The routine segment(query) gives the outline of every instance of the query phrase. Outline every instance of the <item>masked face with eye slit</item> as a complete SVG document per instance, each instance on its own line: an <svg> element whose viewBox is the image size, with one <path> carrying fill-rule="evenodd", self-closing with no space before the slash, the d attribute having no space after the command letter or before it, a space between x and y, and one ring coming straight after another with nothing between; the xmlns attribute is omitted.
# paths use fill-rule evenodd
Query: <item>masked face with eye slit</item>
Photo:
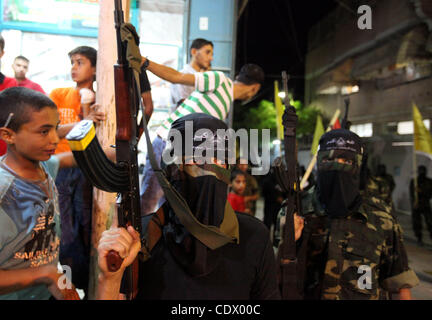
<svg viewBox="0 0 432 320"><path fill-rule="evenodd" d="M346 217L351 212L356 210L360 205L362 199L360 193L360 169L362 160L363 150L361 139L354 133L345 129L337 129L324 134L321 138L319 143L318 158L318 176L317 183L319 199L327 214L332 218L339 217Z"/></svg>
<svg viewBox="0 0 432 320"><path fill-rule="evenodd" d="M164 162L167 179L170 183L185 200L193 216L202 224L209 228L218 228L220 232L235 242L238 240L238 222L234 212L227 201L230 172L227 168L229 163L227 149L228 139L225 135L226 125L223 121L202 113L195 113L183 117L173 122L169 136L167 143L162 158L172 160L168 163ZM164 236L168 247L178 263L182 265L187 272L195 276L200 276L210 273L216 265L220 255L217 250L211 250L204 242L191 235L191 230L187 230L182 224L172 208L168 208L168 223L164 231Z"/></svg>

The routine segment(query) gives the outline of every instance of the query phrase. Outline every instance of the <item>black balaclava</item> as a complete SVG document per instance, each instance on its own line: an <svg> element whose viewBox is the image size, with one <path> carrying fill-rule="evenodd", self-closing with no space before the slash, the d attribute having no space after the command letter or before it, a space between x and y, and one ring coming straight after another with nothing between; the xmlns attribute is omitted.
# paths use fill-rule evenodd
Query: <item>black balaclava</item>
<svg viewBox="0 0 432 320"><path fill-rule="evenodd" d="M361 203L360 186L360 168L362 160L363 150L361 139L354 133L345 129L336 129L326 133L320 138L318 153L318 174L317 185L318 197L322 205L326 212L331 218L344 217L348 216L351 212L357 210ZM344 159L346 163L338 163L335 159Z"/></svg>
<svg viewBox="0 0 432 320"><path fill-rule="evenodd" d="M205 225L219 227L224 219L228 193L229 171L225 169L207 163L200 165L187 165L171 163L166 165L167 178L175 189L181 194L186 201L191 211L198 221ZM182 225L171 207L168 212L168 220L167 225L164 229L164 237L168 247L178 263L192 276L203 276L211 272L216 266L219 259L219 249L211 250L190 234L186 228ZM226 150L225 138L219 137L216 133L218 129L227 129L226 123L218 119L202 113L195 113L183 117L173 122L171 129L180 132L182 139L181 154L175 154L175 146L171 145L176 141L169 141L164 153L170 152L172 159L189 158L185 147L186 143L192 143L192 152L200 150L204 156L210 147ZM193 141L187 141L186 125L189 120L193 125ZM201 129L209 129L202 139L204 135L196 132ZM225 152L222 161L228 163ZM216 149L214 156L216 158Z"/></svg>

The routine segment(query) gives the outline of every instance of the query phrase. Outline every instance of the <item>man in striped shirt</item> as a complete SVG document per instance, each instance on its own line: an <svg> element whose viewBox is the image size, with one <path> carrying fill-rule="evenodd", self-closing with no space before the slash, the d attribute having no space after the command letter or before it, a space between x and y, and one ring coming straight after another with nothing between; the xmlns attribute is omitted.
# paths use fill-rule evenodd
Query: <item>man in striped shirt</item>
<svg viewBox="0 0 432 320"><path fill-rule="evenodd" d="M190 63L184 66L184 68L179 72L184 73L195 74L201 72L210 71L211 63L213 59L213 43L210 41L202 38L198 38L193 40L190 49ZM195 90L194 86L190 86L179 84L171 84L170 89L172 103L176 104L174 110Z"/></svg>
<svg viewBox="0 0 432 320"><path fill-rule="evenodd" d="M186 115L193 113L206 113L223 121L228 115L231 104L234 100L247 100L255 96L264 81L265 76L262 68L254 64L247 64L242 67L234 82L223 74L225 73L217 71L208 71L203 73L189 74L179 72L176 70L166 66L158 64L143 57L143 64L148 70L166 81L195 87L195 91L187 98L183 102L162 124L156 131L157 136L152 143L157 162L160 163L163 149L165 148L167 136L172 123L176 120ZM154 212L164 203L163 192L151 167L148 157L147 158L144 174L144 178L141 187L141 211L143 216Z"/></svg>

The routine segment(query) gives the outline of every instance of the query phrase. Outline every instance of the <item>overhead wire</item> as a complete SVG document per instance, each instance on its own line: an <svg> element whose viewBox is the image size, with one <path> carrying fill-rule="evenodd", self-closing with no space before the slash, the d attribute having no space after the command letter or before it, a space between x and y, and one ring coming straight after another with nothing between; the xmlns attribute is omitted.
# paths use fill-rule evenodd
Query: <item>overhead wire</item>
<svg viewBox="0 0 432 320"><path fill-rule="evenodd" d="M292 35L294 39L295 46L296 52L300 61L303 62L304 60L301 54L297 38L296 33L297 35L294 18L292 13L292 9L290 3L290 1L287 1L289 20L291 27Z"/></svg>

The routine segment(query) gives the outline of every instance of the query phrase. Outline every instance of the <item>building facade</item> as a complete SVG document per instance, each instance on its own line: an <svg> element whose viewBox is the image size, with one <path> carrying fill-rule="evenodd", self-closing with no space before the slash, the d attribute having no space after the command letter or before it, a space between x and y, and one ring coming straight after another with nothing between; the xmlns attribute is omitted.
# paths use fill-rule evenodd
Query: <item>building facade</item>
<svg viewBox="0 0 432 320"><path fill-rule="evenodd" d="M308 50L306 61L305 104L318 108L330 119L337 108L344 114L344 99L350 98L349 120L353 123L352 129L365 139L369 155L369 166L373 173L378 164L386 164L388 173L393 174L396 184L393 199L398 210L410 212L408 185L414 173L414 165L425 164L432 174L431 160L418 156L413 163L412 108L413 101L418 107L428 128L432 114L432 2L425 0L376 0L362 1L353 0L346 1L313 27L309 33ZM370 18L370 29L363 29L362 20ZM370 8L369 17L361 9L362 4Z"/></svg>

